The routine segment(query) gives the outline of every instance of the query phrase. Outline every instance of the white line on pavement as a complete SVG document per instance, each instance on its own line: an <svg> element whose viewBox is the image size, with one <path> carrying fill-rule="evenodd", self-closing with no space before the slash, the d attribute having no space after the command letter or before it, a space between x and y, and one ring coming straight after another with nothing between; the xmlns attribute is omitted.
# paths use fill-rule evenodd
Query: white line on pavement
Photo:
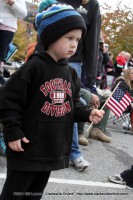
<svg viewBox="0 0 133 200"><path fill-rule="evenodd" d="M49 182L57 183L72 184L79 185L94 186L104 187L117 188L121 188L125 189L125 186L124 185L109 183L98 182L88 181L77 180L73 180L61 179L51 178L50 177Z"/></svg>
<svg viewBox="0 0 133 200"><path fill-rule="evenodd" d="M125 186L124 185L109 183L97 182L89 181L75 180L59 179L55 178L51 178L50 177L49 182L63 184L61 183L65 184L69 184L80 185L92 186L99 187L103 187L116 188L125 189ZM6 178L6 174L0 174L0 179L4 179Z"/></svg>

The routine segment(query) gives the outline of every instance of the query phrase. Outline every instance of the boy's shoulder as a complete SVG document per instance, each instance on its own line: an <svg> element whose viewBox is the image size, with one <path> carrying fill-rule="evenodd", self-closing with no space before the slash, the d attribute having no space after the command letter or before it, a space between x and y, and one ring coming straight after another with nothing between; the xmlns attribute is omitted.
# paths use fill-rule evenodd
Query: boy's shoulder
<svg viewBox="0 0 133 200"><path fill-rule="evenodd" d="M28 59L27 61L34 60L40 60L44 59L44 57L43 53L40 53L36 52L38 53L34 52L36 53L31 54Z"/></svg>
<svg viewBox="0 0 133 200"><path fill-rule="evenodd" d="M39 55L35 53L36 54L32 54L27 61L23 63L15 73L13 73L13 75L17 75L29 73L32 71L32 72L36 71L35 68L39 68L37 67L41 65L41 60L42 60L40 55L39 57Z"/></svg>

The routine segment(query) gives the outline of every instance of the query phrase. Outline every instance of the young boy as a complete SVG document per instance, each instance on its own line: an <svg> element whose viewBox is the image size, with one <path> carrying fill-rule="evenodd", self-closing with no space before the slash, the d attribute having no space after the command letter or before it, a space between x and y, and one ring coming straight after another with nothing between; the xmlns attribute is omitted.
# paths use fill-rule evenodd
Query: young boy
<svg viewBox="0 0 133 200"><path fill-rule="evenodd" d="M90 121L94 123L98 123L102 119L104 112L96 109L92 110L80 103L79 96L80 83L76 73L73 69L69 67L67 59L75 53L79 41L84 35L86 31L86 27L83 19L72 7L64 4L53 5L46 10L36 16L36 22L38 34L46 52L35 54L16 72L15 72L0 90L1 100L0 105L1 121L3 124L3 129L7 150L7 177L1 195L1 200L14 199L18 200L23 199L39 200L43 194L43 191L48 181L51 171L69 167L69 157L71 150L71 146L74 121Z"/></svg>

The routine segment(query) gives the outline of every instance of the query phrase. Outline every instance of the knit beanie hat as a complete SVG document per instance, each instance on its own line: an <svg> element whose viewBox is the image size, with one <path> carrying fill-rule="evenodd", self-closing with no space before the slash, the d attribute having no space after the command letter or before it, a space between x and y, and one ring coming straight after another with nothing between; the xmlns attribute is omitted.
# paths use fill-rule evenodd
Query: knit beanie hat
<svg viewBox="0 0 133 200"><path fill-rule="evenodd" d="M84 20L81 16L72 6L64 4L53 4L41 13L38 13L36 16L35 21L37 28L37 30L39 37L43 44L45 50L47 50L47 49L49 45L57 40L62 36L68 32L77 29L82 29L82 37L85 35L86 31L86 26Z"/></svg>
<svg viewBox="0 0 133 200"><path fill-rule="evenodd" d="M40 13L45 10L48 6L51 6L53 4L59 3L55 0L42 0L39 5L38 8L38 12Z"/></svg>

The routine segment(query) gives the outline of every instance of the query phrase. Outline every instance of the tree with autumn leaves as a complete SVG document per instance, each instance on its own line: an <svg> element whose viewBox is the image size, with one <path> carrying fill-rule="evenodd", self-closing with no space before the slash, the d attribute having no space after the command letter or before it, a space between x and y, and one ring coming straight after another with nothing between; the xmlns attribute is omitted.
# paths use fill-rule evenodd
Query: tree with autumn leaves
<svg viewBox="0 0 133 200"><path fill-rule="evenodd" d="M133 57L133 16L133 10L125 6L121 6L121 1L120 1L116 9L114 10L109 6L106 4L102 7L103 11L104 11L102 17L102 30L104 34L105 40L105 42L109 44L109 50L113 52L115 58L121 51L125 51L131 53Z"/></svg>
<svg viewBox="0 0 133 200"><path fill-rule="evenodd" d="M109 43L109 51L112 51L114 54L114 58L122 51L126 51L132 54L133 57L133 53L132 51L133 47L133 13L131 9L126 7L127 6L121 6L121 0L120 1L118 5L115 10L110 6L108 4L104 4L101 8L103 14L102 15L102 31L104 34L105 43ZM27 22L18 21L18 29L16 33L14 38L14 42L19 46L19 50L18 51L13 58L19 60L24 60L26 52L27 46L31 43L35 41L36 41L36 33L33 28L31 24L25 23Z"/></svg>
<svg viewBox="0 0 133 200"><path fill-rule="evenodd" d="M35 30L34 31L33 25L23 21L18 20L18 29L15 34L15 36L13 42L18 45L18 49L17 53L13 56L13 60L14 59L17 61L24 60L25 57L27 52L27 48L29 44L34 42L35 40L36 42L37 34Z"/></svg>

